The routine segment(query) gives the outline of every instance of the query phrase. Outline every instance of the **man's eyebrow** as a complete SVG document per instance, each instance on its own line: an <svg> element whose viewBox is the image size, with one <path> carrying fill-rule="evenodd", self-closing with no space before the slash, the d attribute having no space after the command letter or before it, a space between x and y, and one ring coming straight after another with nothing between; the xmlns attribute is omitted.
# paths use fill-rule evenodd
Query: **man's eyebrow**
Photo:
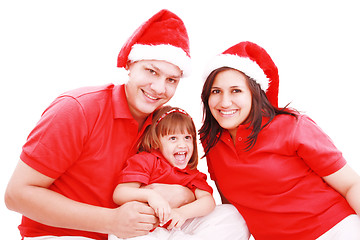
<svg viewBox="0 0 360 240"><path fill-rule="evenodd" d="M179 75L170 75L167 77L174 78L181 78L181 74ZM156 66L152 64L149 64L157 71L162 72L161 69L160 69Z"/></svg>

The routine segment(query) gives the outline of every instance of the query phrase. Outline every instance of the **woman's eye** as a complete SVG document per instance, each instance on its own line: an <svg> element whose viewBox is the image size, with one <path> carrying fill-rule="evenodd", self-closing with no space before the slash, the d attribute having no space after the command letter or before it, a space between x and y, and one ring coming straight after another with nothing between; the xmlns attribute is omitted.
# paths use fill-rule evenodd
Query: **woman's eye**
<svg viewBox="0 0 360 240"><path fill-rule="evenodd" d="M220 93L220 90L217 90L215 89L211 91L212 94L216 94Z"/></svg>
<svg viewBox="0 0 360 240"><path fill-rule="evenodd" d="M234 89L233 91L234 93L238 93L243 92L239 89Z"/></svg>

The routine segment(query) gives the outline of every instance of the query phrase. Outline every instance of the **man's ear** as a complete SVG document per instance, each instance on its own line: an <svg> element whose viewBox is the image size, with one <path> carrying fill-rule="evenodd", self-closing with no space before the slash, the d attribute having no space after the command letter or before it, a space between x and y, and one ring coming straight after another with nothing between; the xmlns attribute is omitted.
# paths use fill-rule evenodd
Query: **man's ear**
<svg viewBox="0 0 360 240"><path fill-rule="evenodd" d="M130 60L128 60L125 67L126 70L129 70L129 68L132 63Z"/></svg>

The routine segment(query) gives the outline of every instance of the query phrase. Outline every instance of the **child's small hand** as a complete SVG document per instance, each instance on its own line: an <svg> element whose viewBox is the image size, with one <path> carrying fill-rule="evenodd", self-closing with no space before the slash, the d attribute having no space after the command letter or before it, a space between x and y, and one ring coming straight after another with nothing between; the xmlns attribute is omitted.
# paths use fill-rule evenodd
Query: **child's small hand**
<svg viewBox="0 0 360 240"><path fill-rule="evenodd" d="M171 218L171 222L167 228L169 230L174 229L180 229L187 219L183 216L177 208L173 208L175 209L172 209L170 217Z"/></svg>
<svg viewBox="0 0 360 240"><path fill-rule="evenodd" d="M163 197L156 193L155 193L151 195L148 200L148 204L153 208L156 214L156 215L159 219L159 225L161 226L168 222L170 220L171 208L169 204Z"/></svg>

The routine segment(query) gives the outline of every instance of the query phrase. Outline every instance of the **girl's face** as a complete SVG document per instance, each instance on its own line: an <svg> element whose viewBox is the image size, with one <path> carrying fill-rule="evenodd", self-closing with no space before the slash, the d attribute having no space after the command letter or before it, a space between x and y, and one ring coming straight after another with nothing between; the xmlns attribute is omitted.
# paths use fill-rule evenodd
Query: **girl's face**
<svg viewBox="0 0 360 240"><path fill-rule="evenodd" d="M132 63L128 66L129 74L129 79L126 85L126 94L130 111L134 118L139 121L143 120L156 109L170 100L174 94L182 74L181 70L176 66L168 62L156 60L143 60Z"/></svg>
<svg viewBox="0 0 360 240"><path fill-rule="evenodd" d="M194 147L193 144L193 138L191 134L185 133L186 134L180 133L165 135L160 137L160 144L161 142L160 150L164 157L168 160L171 165L180 169L184 169L187 165L193 154Z"/></svg>
<svg viewBox="0 0 360 240"><path fill-rule="evenodd" d="M252 95L247 83L247 77L242 73L233 69L228 69L217 74L214 80L208 102L210 111L221 127L228 130L233 138L236 136L236 132L239 125L244 124L248 117L252 106Z"/></svg>

